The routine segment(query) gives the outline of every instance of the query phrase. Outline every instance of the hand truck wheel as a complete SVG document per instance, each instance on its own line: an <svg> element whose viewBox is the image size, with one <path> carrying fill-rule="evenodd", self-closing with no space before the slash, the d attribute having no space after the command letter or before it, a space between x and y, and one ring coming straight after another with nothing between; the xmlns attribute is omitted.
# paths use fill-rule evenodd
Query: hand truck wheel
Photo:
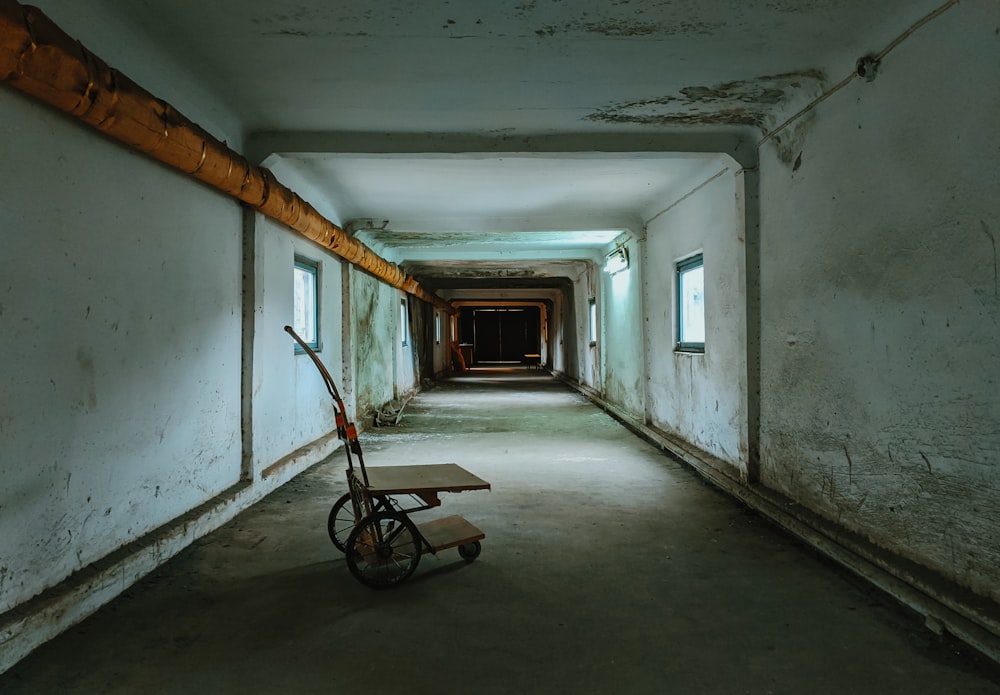
<svg viewBox="0 0 1000 695"><path fill-rule="evenodd" d="M467 562L471 562L477 558L481 552L481 545L479 541L473 541L475 542L463 544L458 546L458 551L461 557Z"/></svg>
<svg viewBox="0 0 1000 695"><path fill-rule="evenodd" d="M334 545L342 552L346 552L346 541L355 524L355 515L350 493L344 493L334 504L329 514L327 527L329 536Z"/></svg>
<svg viewBox="0 0 1000 695"><path fill-rule="evenodd" d="M370 515L361 520L351 532L346 542L346 556L348 567L356 579L372 588L387 588L399 584L411 575L418 565L422 548L422 540L415 526L405 514L392 511L381 511Z"/></svg>

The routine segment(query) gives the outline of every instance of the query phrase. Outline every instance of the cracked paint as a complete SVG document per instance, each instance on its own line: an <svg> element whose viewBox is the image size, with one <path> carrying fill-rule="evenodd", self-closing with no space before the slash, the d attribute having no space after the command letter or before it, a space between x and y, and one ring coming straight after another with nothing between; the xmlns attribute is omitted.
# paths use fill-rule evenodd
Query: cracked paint
<svg viewBox="0 0 1000 695"><path fill-rule="evenodd" d="M763 128L772 120L776 111L798 91L811 91L820 87L826 77L818 69L797 72L762 76L753 79L732 81L709 87L700 85L684 87L677 94L617 103L587 116L587 120L611 123L632 123L646 125L690 125L705 124L748 125Z"/></svg>
<svg viewBox="0 0 1000 695"><path fill-rule="evenodd" d="M661 25L651 22L636 22L615 19L601 22L590 22L583 24L583 28L589 32L602 34L606 36L619 37L646 36L662 32Z"/></svg>

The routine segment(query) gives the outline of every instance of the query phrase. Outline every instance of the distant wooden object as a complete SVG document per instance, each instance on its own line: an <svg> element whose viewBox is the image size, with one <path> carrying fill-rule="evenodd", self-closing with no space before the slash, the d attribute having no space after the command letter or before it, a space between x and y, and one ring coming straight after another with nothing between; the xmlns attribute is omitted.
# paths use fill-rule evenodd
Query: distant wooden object
<svg viewBox="0 0 1000 695"><path fill-rule="evenodd" d="M541 355L536 353L530 354L524 354L524 359L526 366L530 368L540 368L540 363Z"/></svg>
<svg viewBox="0 0 1000 695"><path fill-rule="evenodd" d="M469 359L466 360L464 349L459 344L457 341L453 341L450 346L452 367L455 372L465 372L468 368L468 364L471 360L471 350L469 353Z"/></svg>

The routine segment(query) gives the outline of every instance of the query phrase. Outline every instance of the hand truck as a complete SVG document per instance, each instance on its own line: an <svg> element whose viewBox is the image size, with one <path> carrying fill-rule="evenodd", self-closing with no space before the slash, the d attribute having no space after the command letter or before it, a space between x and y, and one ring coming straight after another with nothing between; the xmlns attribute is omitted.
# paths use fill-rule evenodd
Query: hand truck
<svg viewBox="0 0 1000 695"><path fill-rule="evenodd" d="M409 514L440 506L439 493L490 489L490 484L456 464L404 465L366 467L355 424L348 420L344 403L329 372L312 349L288 325L285 330L309 356L319 371L335 405L335 418L338 437L345 445L348 491L335 502L328 516L327 530L332 543L344 553L351 573L360 582L372 588L386 588L398 585L413 573L423 552L435 553L456 546L461 557L469 563L478 557L485 534L462 516L454 515L418 524L409 519ZM405 506L393 496L407 496L413 501L411 506Z"/></svg>

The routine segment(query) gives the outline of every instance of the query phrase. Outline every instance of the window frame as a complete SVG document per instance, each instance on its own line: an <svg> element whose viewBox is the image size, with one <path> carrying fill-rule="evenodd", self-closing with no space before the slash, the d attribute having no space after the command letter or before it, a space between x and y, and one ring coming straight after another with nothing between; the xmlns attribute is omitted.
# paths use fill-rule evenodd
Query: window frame
<svg viewBox="0 0 1000 695"><path fill-rule="evenodd" d="M304 271L312 277L313 289L313 324L315 328L315 335L312 341L305 340L305 336L300 336L306 344L315 352L321 352L320 295L321 282L320 277L320 263L307 257L294 253L293 276L293 305L292 310L293 318L292 322L294 325L296 312L294 290L294 275L296 270ZM296 342L295 347L295 354L304 354L305 350ZM296 332L299 333L299 327L295 326Z"/></svg>
<svg viewBox="0 0 1000 695"><path fill-rule="evenodd" d="M407 301L406 298L400 298L400 318L401 340L401 346L406 348L409 344L409 322Z"/></svg>
<svg viewBox="0 0 1000 695"><path fill-rule="evenodd" d="M700 252L675 262L675 288L676 334L675 351L680 352L701 354L705 353L705 341L683 341L684 333L683 288L683 278L686 273L700 268L704 269L704 254Z"/></svg>
<svg viewBox="0 0 1000 695"><path fill-rule="evenodd" d="M588 301L588 326L589 330L588 334L589 338L589 345L592 347L596 346L598 341L597 308L596 297L591 297Z"/></svg>

